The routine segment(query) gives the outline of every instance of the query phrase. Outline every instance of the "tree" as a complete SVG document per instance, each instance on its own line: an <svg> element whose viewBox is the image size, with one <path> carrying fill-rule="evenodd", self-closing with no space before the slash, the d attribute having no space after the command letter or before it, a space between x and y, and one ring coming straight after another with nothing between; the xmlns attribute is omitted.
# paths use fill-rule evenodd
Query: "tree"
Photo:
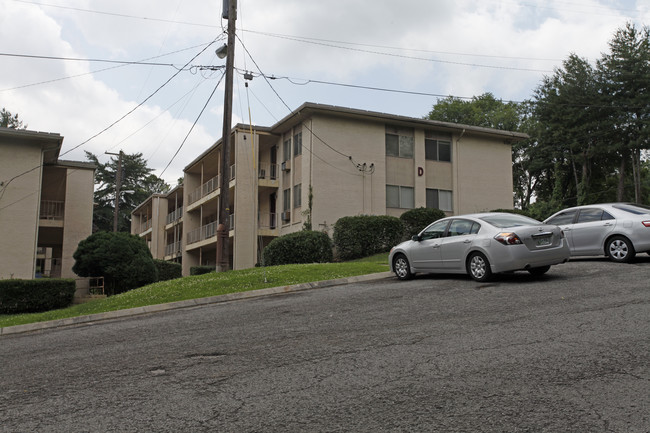
<svg viewBox="0 0 650 433"><path fill-rule="evenodd" d="M130 232L130 214L133 209L154 193L167 193L171 187L162 179L153 174L153 169L147 167L147 163L142 157L142 153L131 154L122 154L122 175L118 222L118 231ZM86 151L86 158L96 164L94 200L96 204L93 219L96 230L113 231L117 167L119 158L113 157L105 164L100 163L94 154Z"/></svg>
<svg viewBox="0 0 650 433"><path fill-rule="evenodd" d="M23 126L23 122L19 118L18 114L13 115L3 107L0 111L0 127L4 127L18 129L26 129L27 125Z"/></svg>
<svg viewBox="0 0 650 433"><path fill-rule="evenodd" d="M105 287L108 294L116 294L146 285L157 281L157 269L152 256L144 240L137 236L126 233L96 232L80 242L73 256L75 263L72 270L78 275L84 277L104 277Z"/></svg>
<svg viewBox="0 0 650 433"><path fill-rule="evenodd" d="M620 160L618 171L617 201L625 200L625 187L628 165L632 166L634 181L634 198L637 203L641 200L641 160L642 150L650 148L650 31L647 26L640 30L628 22L625 27L617 30L609 45L610 53L604 55L597 65L600 76L602 94L607 96L607 112L612 128L608 137L616 146L616 152Z"/></svg>

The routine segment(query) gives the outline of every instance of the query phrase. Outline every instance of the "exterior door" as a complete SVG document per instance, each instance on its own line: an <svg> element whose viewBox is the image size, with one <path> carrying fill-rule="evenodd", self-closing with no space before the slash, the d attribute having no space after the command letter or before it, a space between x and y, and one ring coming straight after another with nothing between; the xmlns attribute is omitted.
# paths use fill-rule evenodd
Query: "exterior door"
<svg viewBox="0 0 650 433"><path fill-rule="evenodd" d="M414 241L411 247L409 256L413 266L419 271L432 271L443 268L440 250L442 239L444 238L449 221L447 220L434 223L427 227L419 236L419 241Z"/></svg>

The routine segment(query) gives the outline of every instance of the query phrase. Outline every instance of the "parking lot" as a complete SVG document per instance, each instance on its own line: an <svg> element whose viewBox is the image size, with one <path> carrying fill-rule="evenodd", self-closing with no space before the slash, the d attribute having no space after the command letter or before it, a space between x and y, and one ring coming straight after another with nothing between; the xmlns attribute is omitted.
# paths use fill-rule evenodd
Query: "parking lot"
<svg viewBox="0 0 650 433"><path fill-rule="evenodd" d="M533 277L526 272L504 275L487 283L477 283L465 276L418 276L411 281L383 280L182 310L89 325L3 337L0 346L3 390L0 399L0 432L47 431L276 431L404 431L647 432L650 428L650 256L643 254L632 264L614 264L603 258L579 259L554 267L543 277Z"/></svg>

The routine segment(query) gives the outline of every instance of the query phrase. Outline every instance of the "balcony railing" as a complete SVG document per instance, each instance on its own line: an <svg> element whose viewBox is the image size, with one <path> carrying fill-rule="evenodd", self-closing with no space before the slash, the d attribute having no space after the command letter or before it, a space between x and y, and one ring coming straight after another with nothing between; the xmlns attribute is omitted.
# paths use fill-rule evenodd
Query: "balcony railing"
<svg viewBox="0 0 650 433"><path fill-rule="evenodd" d="M178 242L174 242L170 244L166 245L165 252L165 256L169 256L177 254L181 252L181 243L179 240Z"/></svg>
<svg viewBox="0 0 650 433"><path fill-rule="evenodd" d="M65 202L61 201L41 200L40 213L40 219L51 220L64 220L64 212Z"/></svg>
<svg viewBox="0 0 650 433"><path fill-rule="evenodd" d="M258 227L261 229L273 229L277 228L277 213L258 213Z"/></svg>
<svg viewBox="0 0 650 433"><path fill-rule="evenodd" d="M58 258L48 258L44 259L37 259L37 277L61 278L62 263L62 259Z"/></svg>
<svg viewBox="0 0 650 433"><path fill-rule="evenodd" d="M199 200L219 188L219 180L220 176L218 175L209 180L193 191L188 195L189 205Z"/></svg>
<svg viewBox="0 0 650 433"><path fill-rule="evenodd" d="M174 211L168 214L166 218L166 224L171 224L171 223L181 219L182 215L183 209L181 206Z"/></svg>
<svg viewBox="0 0 650 433"><path fill-rule="evenodd" d="M261 163L259 167L258 174L258 179L276 180L278 171L278 164Z"/></svg>
<svg viewBox="0 0 650 433"><path fill-rule="evenodd" d="M141 224L139 233L143 233L152 227L152 219L150 219Z"/></svg>
<svg viewBox="0 0 650 433"><path fill-rule="evenodd" d="M216 221L200 227L191 231L187 235L187 244L190 244L205 240L216 236L217 226L218 228L218 223Z"/></svg>

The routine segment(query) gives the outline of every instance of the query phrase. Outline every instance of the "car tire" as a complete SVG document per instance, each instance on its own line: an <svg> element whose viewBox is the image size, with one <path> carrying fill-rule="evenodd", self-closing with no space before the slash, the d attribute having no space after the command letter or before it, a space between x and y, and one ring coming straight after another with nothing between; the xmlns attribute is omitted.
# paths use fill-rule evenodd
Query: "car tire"
<svg viewBox="0 0 650 433"><path fill-rule="evenodd" d="M540 276L544 274L549 271L551 266L549 265L545 266L532 268L529 268L528 271L531 275L536 276Z"/></svg>
<svg viewBox="0 0 650 433"><path fill-rule="evenodd" d="M393 269L396 275L399 280L407 280L412 279L413 275L410 269L410 264L407 258L404 254L397 254L393 260Z"/></svg>
<svg viewBox="0 0 650 433"><path fill-rule="evenodd" d="M489 262L485 255L479 252L474 252L468 257L466 265L466 270L470 277L476 281L481 282L490 281L492 274Z"/></svg>
<svg viewBox="0 0 650 433"><path fill-rule="evenodd" d="M636 253L630 240L623 236L614 236L607 240L605 247L605 253L613 262L620 263L630 263L634 258Z"/></svg>

